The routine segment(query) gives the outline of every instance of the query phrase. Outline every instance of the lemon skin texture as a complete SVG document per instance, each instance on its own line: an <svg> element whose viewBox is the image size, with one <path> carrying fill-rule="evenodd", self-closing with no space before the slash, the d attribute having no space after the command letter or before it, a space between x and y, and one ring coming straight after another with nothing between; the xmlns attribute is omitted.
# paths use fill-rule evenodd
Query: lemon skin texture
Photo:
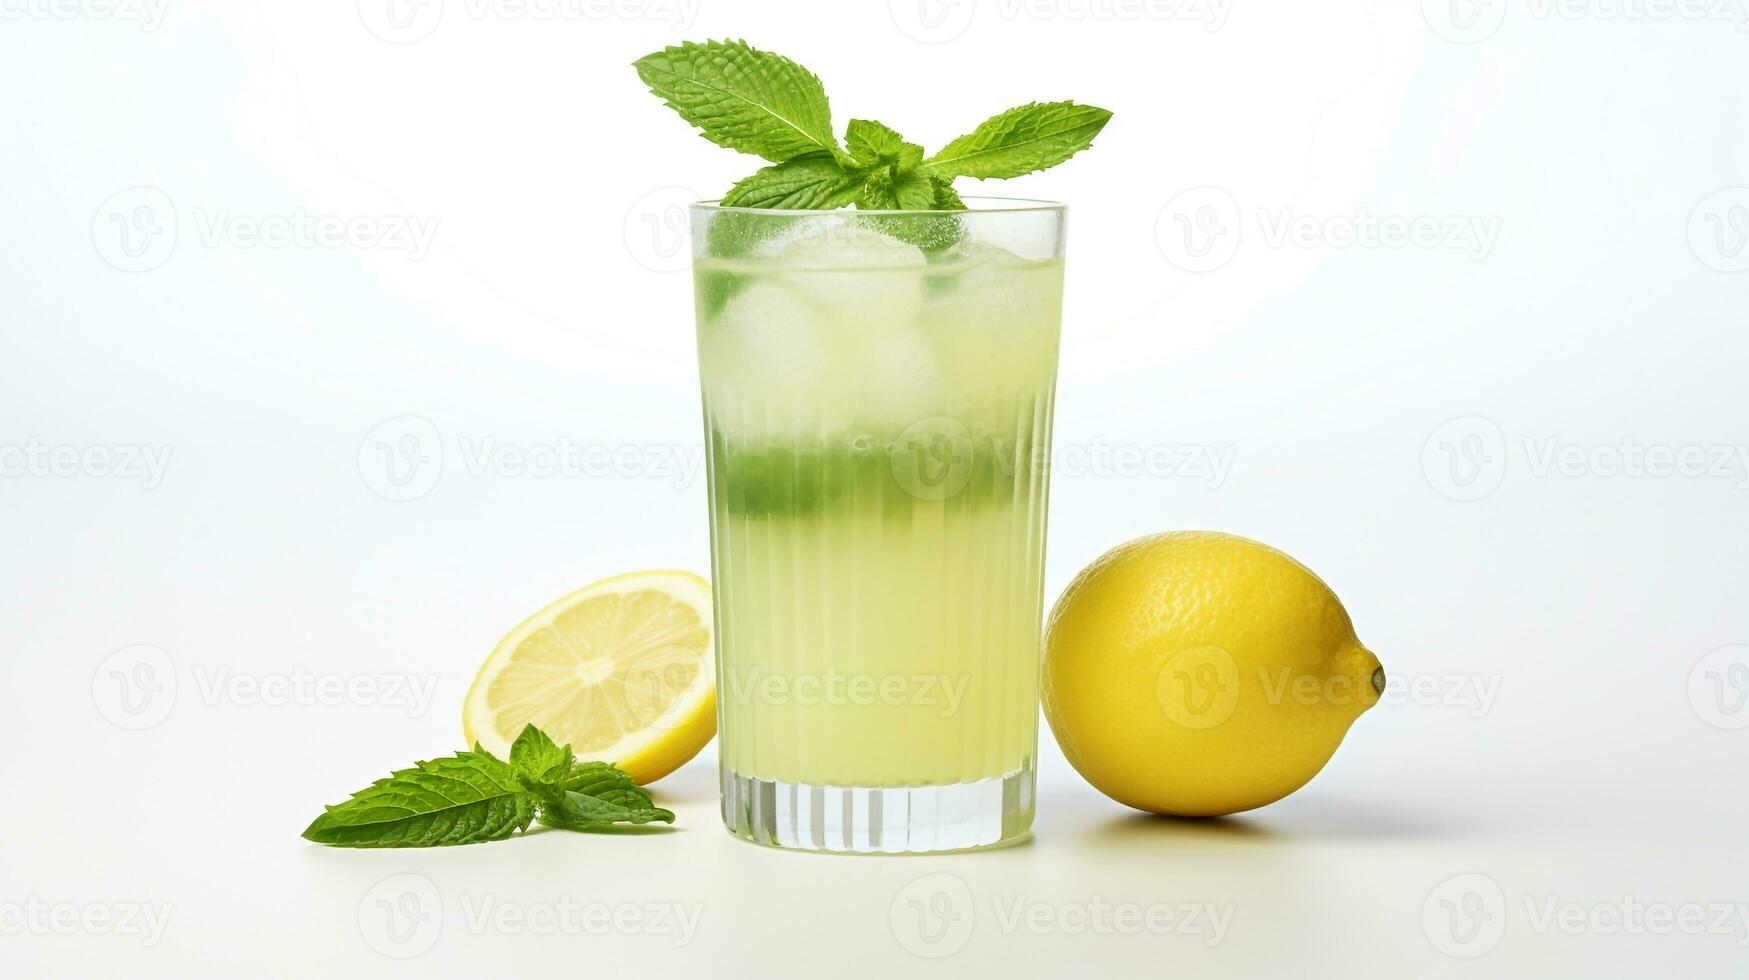
<svg viewBox="0 0 1749 980"><path fill-rule="evenodd" d="M1349 615L1323 580L1286 554L1252 540L1216 532L1170 532L1133 540L1105 554L1076 576L1054 607L1048 621L1041 687L1046 718L1070 764L1099 791L1133 808L1169 815L1212 816L1251 810L1283 798L1313 778L1331 757L1356 717L1377 702L1385 680L1379 660L1357 640Z"/></svg>

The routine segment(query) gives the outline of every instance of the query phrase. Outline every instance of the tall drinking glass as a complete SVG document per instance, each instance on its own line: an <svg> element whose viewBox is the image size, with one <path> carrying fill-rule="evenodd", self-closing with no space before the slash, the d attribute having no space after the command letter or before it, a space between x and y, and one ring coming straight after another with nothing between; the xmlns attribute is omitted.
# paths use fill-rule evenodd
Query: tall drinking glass
<svg viewBox="0 0 1749 980"><path fill-rule="evenodd" d="M822 851L921 852L992 846L1024 836L1033 819L1048 455L1060 325L1064 208L1045 202L971 199L967 212L777 211L695 205L691 211L699 353L708 449L723 817L731 833L763 845Z"/></svg>

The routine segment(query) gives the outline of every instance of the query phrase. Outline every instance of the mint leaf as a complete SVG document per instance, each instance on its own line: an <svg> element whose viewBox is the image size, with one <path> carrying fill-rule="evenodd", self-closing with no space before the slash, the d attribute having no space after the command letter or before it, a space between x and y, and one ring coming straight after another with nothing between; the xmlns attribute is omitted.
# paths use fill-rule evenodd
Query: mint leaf
<svg viewBox="0 0 1749 980"><path fill-rule="evenodd" d="M923 164L931 171L944 177L967 176L981 179L1014 177L1056 166L1087 147L1111 117L1108 110L1068 102L1032 103L1008 110L981 123L973 132L955 139Z"/></svg>
<svg viewBox="0 0 1749 980"><path fill-rule="evenodd" d="M655 821L674 822L674 813L655 806L648 792L637 786L630 776L611 764L592 761L576 763L543 791L539 819L543 825L570 830L588 831L619 823L641 824Z"/></svg>
<svg viewBox="0 0 1749 980"><path fill-rule="evenodd" d="M786 209L836 209L848 203L855 197L860 181L857 175L845 171L829 153L815 153L803 155L763 169L737 183L720 201L721 206Z"/></svg>
<svg viewBox="0 0 1749 980"><path fill-rule="evenodd" d="M869 210L927 210L933 208L936 197L931 178L916 171L923 158L922 147L905 141L895 130L877 121L856 119L849 123L846 134L846 144L853 161L861 173L862 187L855 195L857 208Z"/></svg>
<svg viewBox="0 0 1749 980"><path fill-rule="evenodd" d="M610 763L598 761L584 761L574 760L567 770L551 782L549 786L560 791L573 791L590 794L620 787L636 787L630 776Z"/></svg>
<svg viewBox="0 0 1749 980"><path fill-rule="evenodd" d="M824 151L840 158L843 154L832 133L829 104L820 80L800 65L778 55L753 49L743 41L710 41L702 44L687 42L647 55L633 64L646 86L714 143L780 163L803 154Z"/></svg>
<svg viewBox="0 0 1749 980"><path fill-rule="evenodd" d="M543 825L582 832L604 829L616 824L639 825L658 821L672 824L675 816L671 811L654 806L648 794L635 788L609 791L593 796L568 790L560 807L547 806L542 808L540 818Z"/></svg>
<svg viewBox="0 0 1749 980"><path fill-rule="evenodd" d="M846 126L845 147L859 166L873 166L890 156L896 156L904 140L897 132L877 121L858 119L852 119Z"/></svg>
<svg viewBox="0 0 1749 980"><path fill-rule="evenodd" d="M951 179L929 174L934 190L934 198L933 207L938 210L967 210L964 202L952 187Z"/></svg>
<svg viewBox="0 0 1749 980"><path fill-rule="evenodd" d="M926 160L923 149L880 121L851 119L842 149L832 133L829 103L819 78L797 63L737 40L681 43L640 58L633 65L649 89L716 144L765 157L774 164L737 183L720 202L727 207L829 211L850 203L869 210L965 210L964 202L950 185L954 177L999 178L1019 176L1057 165L1088 146L1112 115L1105 109L1068 102L1030 103L992 117Z"/></svg>
<svg viewBox="0 0 1749 980"><path fill-rule="evenodd" d="M325 844L349 847L413 847L457 845L504 839L528 827L535 813L535 798L517 780L512 766L479 749L416 764L414 768L397 771L355 794L347 801L327 808L302 834L306 839Z"/></svg>
<svg viewBox="0 0 1749 980"><path fill-rule="evenodd" d="M894 196L897 208L905 210L930 210L934 208L937 197L937 186L928 175L921 173L912 173L896 182L894 186Z"/></svg>
<svg viewBox="0 0 1749 980"><path fill-rule="evenodd" d="M895 182L890 172L884 169L879 169L867 176L855 199L856 208L863 210L895 210L899 208Z"/></svg>
<svg viewBox="0 0 1749 980"><path fill-rule="evenodd" d="M877 121L854 119L848 123L846 134L846 146L855 164L865 170L884 165L895 167L894 177L910 172L923 160L922 146L907 142L894 130Z"/></svg>
<svg viewBox="0 0 1749 980"><path fill-rule="evenodd" d="M674 822L673 812L653 806L650 795L610 762L577 762L568 746L559 746L531 723L514 741L508 763L479 747L397 771L355 794L346 802L328 807L302 834L313 842L348 847L412 847L458 845L505 839L525 829L538 817L544 825L582 831L598 830L616 823Z"/></svg>
<svg viewBox="0 0 1749 980"><path fill-rule="evenodd" d="M509 763L519 781L527 788L531 790L557 776L554 770L562 771L571 765L574 757L568 745L561 747L533 724L527 724L512 746L509 755Z"/></svg>
<svg viewBox="0 0 1749 980"><path fill-rule="evenodd" d="M914 173L896 180L884 170L870 174L856 198L857 208L865 210L929 210L935 208L936 186L927 174Z"/></svg>
<svg viewBox="0 0 1749 980"><path fill-rule="evenodd" d="M541 777L534 781L524 780L524 784L539 799L538 820L546 826L577 831L590 831L621 823L640 824L658 820L673 823L674 813L654 806L648 792L637 786L631 776L608 762L575 760L568 745L560 748L531 724L519 737L512 750L512 767L516 765L519 748L526 760L540 768Z"/></svg>

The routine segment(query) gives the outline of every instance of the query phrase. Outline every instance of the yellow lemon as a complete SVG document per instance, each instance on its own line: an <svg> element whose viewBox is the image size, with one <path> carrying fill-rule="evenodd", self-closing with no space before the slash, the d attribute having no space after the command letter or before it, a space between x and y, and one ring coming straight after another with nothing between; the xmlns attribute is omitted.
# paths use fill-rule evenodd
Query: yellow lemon
<svg viewBox="0 0 1749 980"><path fill-rule="evenodd" d="M634 572L599 581L560 599L530 617L501 640L474 680L463 706L463 734L503 759L522 728L531 722L560 744L569 743L578 758L613 762L641 784L660 778L696 755L714 736L716 727L711 594L707 581L686 571Z"/></svg>
<svg viewBox="0 0 1749 980"><path fill-rule="evenodd" d="M1326 764L1355 718L1378 700L1385 681L1379 660L1357 640L1349 616L1335 595L1314 573L1282 552L1246 538L1214 532L1175 532L1136 539L1105 554L1076 576L1050 613L1042 685L1044 712L1069 762L1096 788L1128 806L1164 814L1204 816L1241 812L1278 800L1306 783Z"/></svg>

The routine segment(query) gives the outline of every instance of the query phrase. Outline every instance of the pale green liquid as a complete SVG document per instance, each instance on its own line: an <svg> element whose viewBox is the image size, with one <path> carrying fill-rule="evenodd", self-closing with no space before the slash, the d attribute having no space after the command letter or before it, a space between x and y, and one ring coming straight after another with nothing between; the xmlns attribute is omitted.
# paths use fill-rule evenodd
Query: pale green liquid
<svg viewBox="0 0 1749 980"><path fill-rule="evenodd" d="M1061 262L1025 262L999 252L978 260L899 269L825 270L701 260L698 264L701 360L710 455L714 581L719 655L719 743L724 765L744 777L811 785L883 787L949 784L1003 777L1029 765L1035 747L1048 448L1060 313Z"/></svg>

